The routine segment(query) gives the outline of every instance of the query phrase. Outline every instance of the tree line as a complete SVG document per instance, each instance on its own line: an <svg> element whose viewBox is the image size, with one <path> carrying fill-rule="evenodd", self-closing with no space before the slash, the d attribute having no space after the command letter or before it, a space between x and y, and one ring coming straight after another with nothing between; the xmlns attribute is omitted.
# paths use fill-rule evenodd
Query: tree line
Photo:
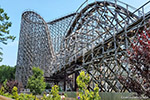
<svg viewBox="0 0 150 100"><path fill-rule="evenodd" d="M1 65L3 66L0 66L0 83L2 83L6 80L15 80L15 76L16 66L14 67L9 66L5 65Z"/></svg>

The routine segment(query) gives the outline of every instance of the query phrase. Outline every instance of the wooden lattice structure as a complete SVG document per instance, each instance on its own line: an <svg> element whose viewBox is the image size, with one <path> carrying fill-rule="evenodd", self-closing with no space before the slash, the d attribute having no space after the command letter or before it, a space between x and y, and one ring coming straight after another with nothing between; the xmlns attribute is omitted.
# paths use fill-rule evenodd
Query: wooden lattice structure
<svg viewBox="0 0 150 100"><path fill-rule="evenodd" d="M33 66L39 67L44 70L46 80L54 81L67 80L67 76L72 74L77 73L81 70L85 70L87 72L91 75L91 84L97 83L99 86L101 91L105 91L109 92L113 91L117 92L130 91L125 88L118 79L119 75L125 76L130 75L130 64L127 62L125 62L128 58L127 50L130 49L130 45L135 38L139 30L143 29L144 26L148 24L150 13L145 13L144 8L149 2L137 9L134 8L129 5L115 0L116 1L96 1L87 5L86 1L76 12L58 19L54 20L50 22L45 22L43 18L39 15L32 11L28 11L24 12L22 16L20 36L18 54L16 73L16 79L20 81L25 85L29 76L33 73L31 70Z"/></svg>

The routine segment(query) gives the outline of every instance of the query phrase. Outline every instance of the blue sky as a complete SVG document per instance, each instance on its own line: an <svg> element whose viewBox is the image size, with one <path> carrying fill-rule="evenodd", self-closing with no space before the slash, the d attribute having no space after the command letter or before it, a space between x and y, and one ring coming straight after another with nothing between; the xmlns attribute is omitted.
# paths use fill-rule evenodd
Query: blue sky
<svg viewBox="0 0 150 100"><path fill-rule="evenodd" d="M50 21L56 18L58 18L73 12L77 10L77 8L86 0L0 0L0 7L4 9L8 14L9 18L10 16L10 21L12 22L12 26L10 29L10 34L16 36L16 38L14 42L9 41L8 45L4 45L0 44L0 48L1 46L3 49L3 60L4 61L0 62L0 65L8 65L12 66L16 65L17 55L18 48L19 34L20 30L21 16L24 11L31 10L36 12L42 16L46 22ZM121 0L121 1L129 4L137 8L141 5L148 1L149 0ZM93 0L89 0L89 2L95 1ZM145 8L150 10L149 8L150 6L147 8Z"/></svg>

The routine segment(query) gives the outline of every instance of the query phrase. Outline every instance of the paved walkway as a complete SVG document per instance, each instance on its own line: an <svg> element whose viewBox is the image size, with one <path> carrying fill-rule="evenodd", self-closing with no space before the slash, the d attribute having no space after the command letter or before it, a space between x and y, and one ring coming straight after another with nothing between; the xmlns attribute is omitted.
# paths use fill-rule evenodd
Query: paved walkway
<svg viewBox="0 0 150 100"><path fill-rule="evenodd" d="M0 95L0 100L13 100L13 99L5 97Z"/></svg>

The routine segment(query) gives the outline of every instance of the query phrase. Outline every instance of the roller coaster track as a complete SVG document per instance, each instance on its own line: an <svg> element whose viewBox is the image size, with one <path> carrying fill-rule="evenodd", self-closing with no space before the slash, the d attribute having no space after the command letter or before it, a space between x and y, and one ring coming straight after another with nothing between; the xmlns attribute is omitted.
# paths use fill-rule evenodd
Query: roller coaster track
<svg viewBox="0 0 150 100"><path fill-rule="evenodd" d="M149 27L149 23L150 13L146 13L143 8L148 5L150 1L146 3L142 6L140 8L136 9L127 4L114 0L116 1L96 1L92 3L88 4L86 2L82 4L76 12L58 19L46 23L42 17L36 13L32 11L28 11L24 12L22 16L20 36L18 52L17 64L16 73L16 79L22 82L25 87L28 78L32 73L32 67L37 66L44 70L44 75L46 80L53 81L58 81L66 79L66 77L81 70L84 70L91 75L91 81L90 88L94 83L98 84L102 92L103 91L111 92L113 91L117 92L130 91L125 88L118 79L119 75L125 76L130 75L130 64L127 62L125 62L128 58L127 50L131 49L130 47L131 43L135 40L139 30L144 30L145 26Z"/></svg>

